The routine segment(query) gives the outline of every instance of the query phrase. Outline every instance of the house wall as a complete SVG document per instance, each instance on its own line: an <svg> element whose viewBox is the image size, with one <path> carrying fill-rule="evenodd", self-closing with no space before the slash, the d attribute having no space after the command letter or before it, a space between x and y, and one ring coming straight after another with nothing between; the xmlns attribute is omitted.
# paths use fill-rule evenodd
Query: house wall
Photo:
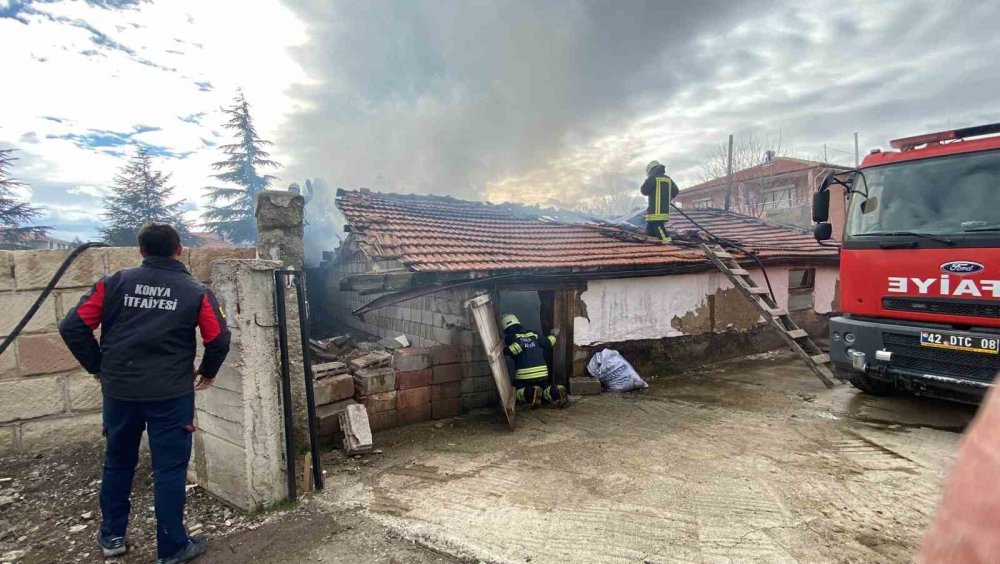
<svg viewBox="0 0 1000 564"><path fill-rule="evenodd" d="M574 375L584 375L586 361L593 352L609 346L620 350L633 364L651 374L668 372L680 363L697 363L773 349L784 345L778 335L768 329L756 310L720 271L695 274L642 278L590 281L578 300L578 314L574 323ZM791 312L797 323L817 338L825 338L827 327L825 315L837 309L839 275L837 267L817 265L812 310ZM767 272L779 307L788 308L788 286L790 266L768 267ZM758 285L766 285L760 269L751 269L751 274Z"/></svg>
<svg viewBox="0 0 1000 564"><path fill-rule="evenodd" d="M359 249L354 238L348 238L333 264L326 268L312 271L312 319L319 332L329 334L347 331L358 337L372 336L393 338L403 333L414 347L434 350L434 359L453 359L449 362L459 366L449 369L461 373L462 407L466 410L494 405L499 401L482 343L465 303L477 294L472 288L450 290L412 299L356 317L352 312L375 299L379 295L362 295L358 292L340 290L340 281L351 275L400 270L404 266L397 261L371 260ZM316 292L315 285L321 286L326 291ZM449 364L436 360L436 364Z"/></svg>
<svg viewBox="0 0 1000 564"><path fill-rule="evenodd" d="M138 265L141 259L136 248L100 248L87 250L76 260L15 342L0 357L0 452L40 451L79 441L94 439L100 437L102 397L100 385L78 365L58 334L57 325L67 312L100 277L124 268ZM37 298L70 251L1 251L0 256L0 335L8 335ZM195 249L185 251L183 260L194 275L205 282L211 282L211 261L226 258L253 258L254 249Z"/></svg>

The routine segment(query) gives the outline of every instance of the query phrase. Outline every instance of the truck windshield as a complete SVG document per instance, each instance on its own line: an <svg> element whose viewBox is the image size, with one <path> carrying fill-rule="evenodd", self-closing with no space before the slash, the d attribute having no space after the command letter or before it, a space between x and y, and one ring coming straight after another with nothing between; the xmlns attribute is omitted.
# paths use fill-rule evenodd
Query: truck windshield
<svg viewBox="0 0 1000 564"><path fill-rule="evenodd" d="M1000 151L984 152L914 161L865 169L856 176L849 205L847 224L847 237L905 232L939 235L949 235L1000 230Z"/></svg>

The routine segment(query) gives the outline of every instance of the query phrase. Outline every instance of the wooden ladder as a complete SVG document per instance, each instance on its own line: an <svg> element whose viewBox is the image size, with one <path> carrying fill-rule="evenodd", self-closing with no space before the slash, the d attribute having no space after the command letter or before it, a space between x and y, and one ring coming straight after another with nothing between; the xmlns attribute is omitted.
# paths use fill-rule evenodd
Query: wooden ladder
<svg viewBox="0 0 1000 564"><path fill-rule="evenodd" d="M829 355L823 352L811 339L806 331L798 327L785 310L778 307L767 288L758 287L747 270L741 267L734 257L719 246L711 247L707 244L701 244L702 251L715 265L741 292L748 300L754 304L776 329L789 346L807 365L828 388L833 387L832 374L827 366L830 361Z"/></svg>

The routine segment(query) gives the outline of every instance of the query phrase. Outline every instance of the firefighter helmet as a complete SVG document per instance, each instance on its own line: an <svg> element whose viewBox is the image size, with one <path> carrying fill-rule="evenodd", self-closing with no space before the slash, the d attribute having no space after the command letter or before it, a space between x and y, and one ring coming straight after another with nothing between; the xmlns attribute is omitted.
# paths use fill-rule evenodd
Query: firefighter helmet
<svg viewBox="0 0 1000 564"><path fill-rule="evenodd" d="M646 174L649 175L654 168L657 167L662 166L660 162L656 160L652 160L646 167Z"/></svg>
<svg viewBox="0 0 1000 564"><path fill-rule="evenodd" d="M513 314L506 314L501 317L501 327L505 330L515 325L519 325L520 323L517 317Z"/></svg>

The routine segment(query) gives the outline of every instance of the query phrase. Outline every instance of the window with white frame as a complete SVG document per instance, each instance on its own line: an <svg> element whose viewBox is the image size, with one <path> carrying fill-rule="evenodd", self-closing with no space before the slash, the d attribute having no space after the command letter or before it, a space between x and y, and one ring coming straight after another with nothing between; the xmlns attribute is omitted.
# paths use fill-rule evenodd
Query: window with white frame
<svg viewBox="0 0 1000 564"><path fill-rule="evenodd" d="M700 209L711 208L713 203L712 198L703 198L694 201L692 206L696 209Z"/></svg>
<svg viewBox="0 0 1000 564"><path fill-rule="evenodd" d="M789 271L789 277L788 290L789 294L788 301L788 310L806 310L813 307L813 301L815 285L815 279L816 273L815 269L793 269Z"/></svg>

